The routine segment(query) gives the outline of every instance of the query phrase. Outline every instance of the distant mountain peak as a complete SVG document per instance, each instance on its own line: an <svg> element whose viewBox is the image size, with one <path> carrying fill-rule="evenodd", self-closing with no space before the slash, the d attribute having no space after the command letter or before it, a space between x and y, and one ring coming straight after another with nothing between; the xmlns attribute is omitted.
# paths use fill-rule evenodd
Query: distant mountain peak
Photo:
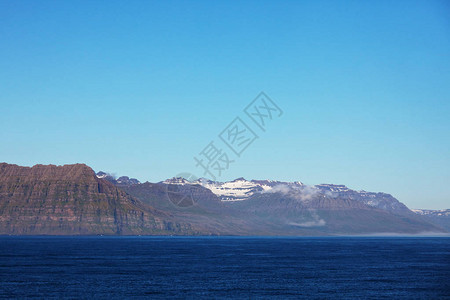
<svg viewBox="0 0 450 300"><path fill-rule="evenodd" d="M232 182L247 181L245 178L241 177L234 179Z"/></svg>
<svg viewBox="0 0 450 300"><path fill-rule="evenodd" d="M96 173L96 176L99 178L106 178L107 176L111 176L110 175L102 171L100 171Z"/></svg>
<svg viewBox="0 0 450 300"><path fill-rule="evenodd" d="M134 178L130 178L127 176L122 176L116 179L114 175L101 171L100 171L96 173L96 177L102 179L104 179L114 184L119 185L125 185L140 184L140 181Z"/></svg>
<svg viewBox="0 0 450 300"><path fill-rule="evenodd" d="M117 181L118 184L126 184L124 185L139 184L140 182L140 181L134 178L130 178L127 176L122 176L118 178Z"/></svg>

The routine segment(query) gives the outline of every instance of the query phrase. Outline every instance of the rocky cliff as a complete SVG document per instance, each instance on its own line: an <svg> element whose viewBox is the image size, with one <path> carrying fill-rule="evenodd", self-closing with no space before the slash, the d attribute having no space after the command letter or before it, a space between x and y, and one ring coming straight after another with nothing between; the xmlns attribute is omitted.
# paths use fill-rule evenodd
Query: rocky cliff
<svg viewBox="0 0 450 300"><path fill-rule="evenodd" d="M181 224L173 221L171 215L155 209L133 198L106 180L97 177L91 168L83 164L58 166L52 165L36 165L30 168L1 163L0 168L0 234L148 234L196 234L189 224Z"/></svg>

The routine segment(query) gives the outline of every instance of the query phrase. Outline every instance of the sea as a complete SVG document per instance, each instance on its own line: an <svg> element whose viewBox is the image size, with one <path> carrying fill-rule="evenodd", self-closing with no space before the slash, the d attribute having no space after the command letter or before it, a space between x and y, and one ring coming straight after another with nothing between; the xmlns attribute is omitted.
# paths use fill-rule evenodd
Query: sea
<svg viewBox="0 0 450 300"><path fill-rule="evenodd" d="M5 237L0 237L0 298L83 299L135 299L139 298L174 299L272 299L450 299L450 237L294 237L290 238L256 237L111 237L104 236L80 237Z"/></svg>

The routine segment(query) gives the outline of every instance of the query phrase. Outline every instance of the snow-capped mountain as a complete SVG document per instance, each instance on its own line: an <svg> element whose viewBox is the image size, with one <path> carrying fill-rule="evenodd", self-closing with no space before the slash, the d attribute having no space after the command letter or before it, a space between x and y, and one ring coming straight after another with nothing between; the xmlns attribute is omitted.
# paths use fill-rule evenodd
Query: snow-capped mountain
<svg viewBox="0 0 450 300"><path fill-rule="evenodd" d="M410 213L410 211L405 205L389 194L383 193L368 192L363 190L357 191L350 189L344 185L322 184L311 186L305 185L299 181L293 182L287 182L268 180L248 180L241 178L226 182L219 182L208 180L203 178L193 181L189 181L183 178L171 178L162 183L169 184L177 184L181 185L190 184L198 184L208 189L220 198L221 201L243 201L248 199L252 196L259 193L302 193L303 196L307 195L318 194L332 198L342 198L359 201L369 206L401 214L406 213Z"/></svg>
<svg viewBox="0 0 450 300"><path fill-rule="evenodd" d="M172 178L162 182L166 184L177 184L181 185L190 184L198 184L208 189L216 195L222 201L241 201L246 200L256 193L267 192L278 186L288 186L294 188L303 186L302 182L284 182L268 180L253 180L249 181L243 178L239 178L232 181L224 182L217 182L202 178L194 181L189 181L183 178Z"/></svg>
<svg viewBox="0 0 450 300"><path fill-rule="evenodd" d="M257 183L250 181L248 181L243 178L239 178L229 182L216 182L212 181L200 180L199 182L203 187L207 188L216 195L223 201L241 201L247 199L254 194L265 190L270 189L270 186L264 183Z"/></svg>

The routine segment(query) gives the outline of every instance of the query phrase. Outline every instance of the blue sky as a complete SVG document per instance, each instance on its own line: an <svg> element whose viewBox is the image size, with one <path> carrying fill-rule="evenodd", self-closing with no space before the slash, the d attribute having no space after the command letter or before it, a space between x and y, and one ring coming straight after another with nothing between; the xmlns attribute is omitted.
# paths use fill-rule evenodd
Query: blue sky
<svg viewBox="0 0 450 300"><path fill-rule="evenodd" d="M22 165L86 163L95 169L138 178L142 181L159 181L182 172L201 173L192 159L237 116L245 116L242 109L263 90L285 111L282 116L270 123L266 132L256 132L259 136L219 179L223 181L241 177L256 179L299 180L308 184L330 183L345 184L351 188L391 193L411 208L450 208L450 5L444 1L240 1L0 1L0 140L0 161Z"/></svg>

